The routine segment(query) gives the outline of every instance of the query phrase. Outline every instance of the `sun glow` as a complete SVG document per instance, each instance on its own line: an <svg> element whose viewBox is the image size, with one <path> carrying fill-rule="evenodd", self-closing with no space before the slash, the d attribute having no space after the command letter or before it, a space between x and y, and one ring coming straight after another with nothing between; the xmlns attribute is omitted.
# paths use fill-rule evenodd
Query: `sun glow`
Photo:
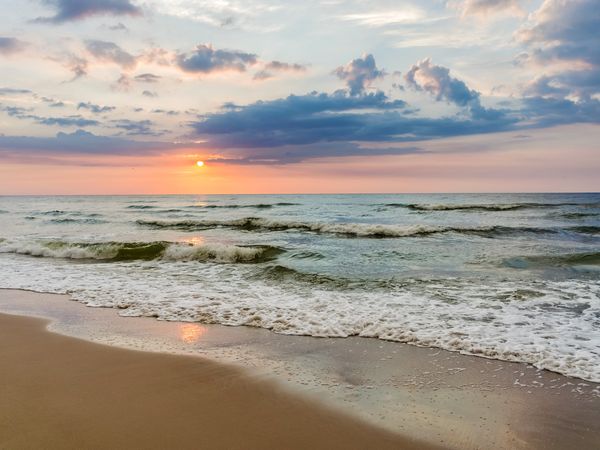
<svg viewBox="0 0 600 450"><path fill-rule="evenodd" d="M198 167L202 167L204 166L204 162L202 161L197 161L196 164Z"/></svg>
<svg viewBox="0 0 600 450"><path fill-rule="evenodd" d="M179 337L184 343L191 344L197 342L202 336L206 332L206 328L202 326L195 324L185 324L179 326Z"/></svg>

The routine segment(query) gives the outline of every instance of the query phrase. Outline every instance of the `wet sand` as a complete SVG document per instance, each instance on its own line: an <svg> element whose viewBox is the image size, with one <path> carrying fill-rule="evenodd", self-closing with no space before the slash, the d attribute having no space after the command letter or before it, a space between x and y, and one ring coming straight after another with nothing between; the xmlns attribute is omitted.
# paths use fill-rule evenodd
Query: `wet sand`
<svg viewBox="0 0 600 450"><path fill-rule="evenodd" d="M40 319L0 315L0 359L2 363L0 374L0 448L13 449L37 448L52 449L134 448L279 449L335 449L400 449L429 448L325 408L283 391L270 382L253 378L234 368L199 358L125 350L84 341L46 331L46 322Z"/></svg>
<svg viewBox="0 0 600 450"><path fill-rule="evenodd" d="M357 337L334 339L279 335L263 329L160 321L151 318L119 317L117 310L90 308L69 299L66 295L44 294L13 290L0 290L0 312L51 319L49 328L57 333L129 349L160 352L155 356L162 360L164 353L190 354L203 363L224 362L213 367L230 370L232 364L244 371L232 370L246 380L301 403L322 410L325 401L325 417L347 418L347 414L374 425L377 433L382 427L403 445L399 436L448 448L465 449L600 449L600 384L563 376L528 365L468 356L437 349ZM387 448L383 446L361 446L364 441L352 440L358 448ZM191 411L187 403L182 403L179 414ZM320 441L321 447L336 448L330 441ZM278 441L276 445L290 449L290 443ZM197 424L206 422L200 414ZM308 448L320 448L311 443Z"/></svg>

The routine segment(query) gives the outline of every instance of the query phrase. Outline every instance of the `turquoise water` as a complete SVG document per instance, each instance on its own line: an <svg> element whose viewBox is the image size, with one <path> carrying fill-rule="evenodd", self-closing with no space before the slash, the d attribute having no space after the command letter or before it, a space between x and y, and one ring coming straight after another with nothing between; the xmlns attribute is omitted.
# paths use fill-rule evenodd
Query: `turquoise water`
<svg viewBox="0 0 600 450"><path fill-rule="evenodd" d="M0 286L71 293L75 299L92 306L118 307L121 315L152 316L161 319L258 326L282 333L334 336L358 335L438 347L495 358L524 361L567 374L600 381L600 194L504 194L388 195L145 196L83 197L0 197Z"/></svg>

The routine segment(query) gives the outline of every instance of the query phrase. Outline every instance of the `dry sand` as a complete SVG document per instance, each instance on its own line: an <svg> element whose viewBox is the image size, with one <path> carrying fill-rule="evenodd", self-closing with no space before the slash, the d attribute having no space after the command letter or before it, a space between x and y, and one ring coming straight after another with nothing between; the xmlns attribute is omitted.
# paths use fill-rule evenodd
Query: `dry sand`
<svg viewBox="0 0 600 450"><path fill-rule="evenodd" d="M341 414L282 390L272 383L251 376L237 369L200 358L133 351L93 343L49 332L45 320L0 314L0 449L43 449L164 449L168 448L187 449L375 449L430 448Z"/></svg>

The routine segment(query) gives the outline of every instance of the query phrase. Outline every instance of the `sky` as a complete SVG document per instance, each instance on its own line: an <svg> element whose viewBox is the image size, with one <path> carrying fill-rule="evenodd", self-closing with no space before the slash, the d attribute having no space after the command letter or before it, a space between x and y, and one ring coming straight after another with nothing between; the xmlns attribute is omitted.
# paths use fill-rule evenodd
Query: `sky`
<svg viewBox="0 0 600 450"><path fill-rule="evenodd" d="M600 8L597 0L323 0L22 0L0 0L0 194L322 193L353 192L581 192L600 191Z"/></svg>

